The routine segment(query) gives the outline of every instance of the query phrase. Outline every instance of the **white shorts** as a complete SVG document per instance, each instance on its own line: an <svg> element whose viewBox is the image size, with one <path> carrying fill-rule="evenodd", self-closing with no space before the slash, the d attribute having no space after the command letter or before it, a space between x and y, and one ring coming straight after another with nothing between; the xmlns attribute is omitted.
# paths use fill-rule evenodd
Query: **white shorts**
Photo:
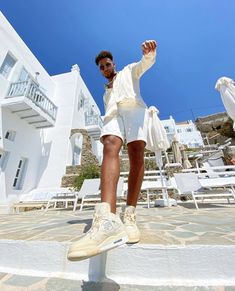
<svg viewBox="0 0 235 291"><path fill-rule="evenodd" d="M107 135L112 135L117 136L121 138L124 143L125 140L127 144L131 142L141 140L146 143L147 141L148 115L149 116L147 108L142 107L138 105L126 105L118 105L118 116L107 118L104 123L100 138L100 141L103 142L103 137Z"/></svg>

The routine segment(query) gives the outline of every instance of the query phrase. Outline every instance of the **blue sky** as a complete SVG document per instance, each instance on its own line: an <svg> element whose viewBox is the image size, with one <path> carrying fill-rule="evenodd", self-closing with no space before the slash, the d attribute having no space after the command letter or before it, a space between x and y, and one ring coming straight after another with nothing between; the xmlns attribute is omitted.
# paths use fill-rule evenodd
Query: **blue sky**
<svg viewBox="0 0 235 291"><path fill-rule="evenodd" d="M214 88L217 79L223 75L235 79L235 0L229 0L98 0L0 0L0 9L24 41L49 73L53 75L69 71L72 65L77 63L81 70L81 74L86 84L101 110L104 114L102 97L105 80L100 74L94 62L95 57L99 51L104 49L109 50L113 53L118 71L128 63L138 61L141 57L141 43L147 39L155 39L159 44L156 64L142 77L141 86L142 95L147 105L155 105L160 110L160 119L166 119L171 115L178 121L193 119L200 116L224 111L220 95Z"/></svg>

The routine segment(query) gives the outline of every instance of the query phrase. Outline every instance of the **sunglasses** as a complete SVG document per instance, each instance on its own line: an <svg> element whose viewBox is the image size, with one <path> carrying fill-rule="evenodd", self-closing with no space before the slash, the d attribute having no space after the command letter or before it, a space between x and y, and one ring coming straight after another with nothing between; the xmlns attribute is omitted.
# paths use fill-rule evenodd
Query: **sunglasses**
<svg viewBox="0 0 235 291"><path fill-rule="evenodd" d="M102 71L106 69L104 68L110 68L112 65L112 63L107 63L105 64L103 66L103 64L99 66L99 69Z"/></svg>

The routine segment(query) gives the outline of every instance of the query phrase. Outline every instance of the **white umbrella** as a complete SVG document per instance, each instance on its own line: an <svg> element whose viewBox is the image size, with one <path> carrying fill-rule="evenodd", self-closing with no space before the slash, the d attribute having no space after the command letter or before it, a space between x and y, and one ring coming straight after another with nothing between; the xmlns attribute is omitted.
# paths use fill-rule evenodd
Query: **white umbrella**
<svg viewBox="0 0 235 291"><path fill-rule="evenodd" d="M192 166L189 160L188 161L188 157L187 154L185 150L185 146L183 144L180 148L181 152L181 154L183 162L183 167L184 169L188 169L192 167Z"/></svg>
<svg viewBox="0 0 235 291"><path fill-rule="evenodd" d="M160 120L158 116L159 111L156 107L152 106L148 108L150 109L149 110L148 131L146 148L151 151L156 153L155 154L156 162L159 169L161 180L162 185L164 188L164 182L162 174L162 168L163 164L162 159L162 152L164 152L167 159L166 149L167 150L170 146L165 129ZM166 192L164 190L164 197L162 197L168 201L168 196Z"/></svg>
<svg viewBox="0 0 235 291"><path fill-rule="evenodd" d="M160 120L158 116L159 111L156 107L152 106L150 107L149 108L149 113L148 130L147 143L146 148L151 151L155 152L156 160L158 167L161 168L163 164L162 163L162 154L161 156L162 151L166 152L166 151L170 146L165 129Z"/></svg>
<svg viewBox="0 0 235 291"><path fill-rule="evenodd" d="M226 77L222 77L217 80L215 87L220 93L221 95L222 101L227 112L231 119L234 121L233 125L233 129L235 132L235 82L231 79Z"/></svg>
<svg viewBox="0 0 235 291"><path fill-rule="evenodd" d="M181 145L177 139L178 138L174 137L171 146L172 144L172 150L174 157L174 162L177 163L182 164L182 157L180 149Z"/></svg>

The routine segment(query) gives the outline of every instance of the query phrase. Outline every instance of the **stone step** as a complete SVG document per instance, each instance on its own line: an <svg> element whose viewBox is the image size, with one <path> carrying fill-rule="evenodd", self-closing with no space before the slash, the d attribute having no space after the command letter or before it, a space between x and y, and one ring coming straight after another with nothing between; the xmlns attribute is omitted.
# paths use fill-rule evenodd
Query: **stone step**
<svg viewBox="0 0 235 291"><path fill-rule="evenodd" d="M95 257L79 262L71 262L66 259L68 247L90 228L92 222L93 208L88 206L84 211L73 212L68 209L50 209L46 212L42 211L32 211L11 215L0 215L0 270L3 274L3 280L7 278L4 274L14 274L22 276L39 277L45 278L45 283L49 280L60 282L64 279L80 282L112 282L115 288L119 286L128 286L129 290L139 290L134 288L149 287L147 290L156 290L150 287L174 286L178 287L183 286L235 286L235 252L234 203L228 204L227 201L208 205L205 201L200 210L196 210L192 202L182 203L176 207L153 207L147 208L141 205L137 207L137 220L141 233L141 242L134 245L124 245ZM45 290L37 285L27 290ZM121 213L121 207L117 207L117 214ZM4 290L0 284L0 291ZM13 290L8 286L6 290ZM17 277L22 281L22 277ZM19 288L14 290L24 290Z"/></svg>
<svg viewBox="0 0 235 291"><path fill-rule="evenodd" d="M116 284L160 286L235 286L235 280L234 271L235 267L235 245L188 245L190 246L145 244L125 245L120 247L83 261L71 262L67 260L66 256L69 245L69 242L45 241L0 240L0 272L16 274L24 276L59 278L82 281L104 282L107 278Z"/></svg>

